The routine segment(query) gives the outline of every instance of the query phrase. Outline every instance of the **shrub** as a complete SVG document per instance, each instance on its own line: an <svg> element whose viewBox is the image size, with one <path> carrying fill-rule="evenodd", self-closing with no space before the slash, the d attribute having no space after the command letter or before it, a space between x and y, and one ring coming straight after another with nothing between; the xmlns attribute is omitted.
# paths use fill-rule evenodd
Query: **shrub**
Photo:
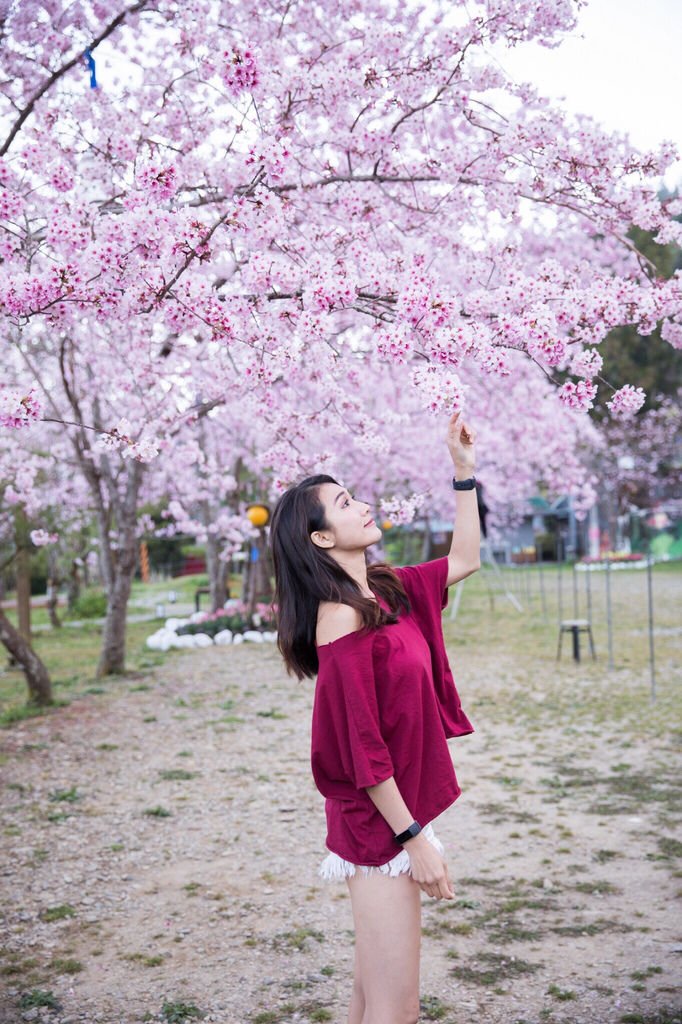
<svg viewBox="0 0 682 1024"><path fill-rule="evenodd" d="M72 611L69 615L70 618L94 618L106 616L107 604L107 600L106 593L100 588L88 588L81 593L74 603Z"/></svg>
<svg viewBox="0 0 682 1024"><path fill-rule="evenodd" d="M267 602L256 603L252 617L248 616L247 604L239 599L230 599L223 608L215 612L206 612L198 621L181 626L177 630L177 635L204 633L212 637L222 630L228 629L235 633L241 633L249 629L270 630L276 628L275 612Z"/></svg>
<svg viewBox="0 0 682 1024"><path fill-rule="evenodd" d="M176 632L179 635L187 634L192 635L199 633L205 633L212 637L222 630L228 629L234 632L242 632L250 627L242 614L237 613L230 615L219 615L214 617L203 619L197 622L178 627Z"/></svg>

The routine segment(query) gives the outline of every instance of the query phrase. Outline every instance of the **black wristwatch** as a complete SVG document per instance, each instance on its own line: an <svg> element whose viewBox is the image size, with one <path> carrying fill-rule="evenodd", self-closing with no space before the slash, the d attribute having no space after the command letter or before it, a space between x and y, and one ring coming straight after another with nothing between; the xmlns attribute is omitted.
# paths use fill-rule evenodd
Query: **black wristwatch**
<svg viewBox="0 0 682 1024"><path fill-rule="evenodd" d="M475 475L459 481L452 477L452 485L454 490L470 490L475 488L476 480Z"/></svg>
<svg viewBox="0 0 682 1024"><path fill-rule="evenodd" d="M421 827L417 821L413 821L409 828L398 835L395 835L394 838L397 843L402 844L415 836L421 832Z"/></svg>

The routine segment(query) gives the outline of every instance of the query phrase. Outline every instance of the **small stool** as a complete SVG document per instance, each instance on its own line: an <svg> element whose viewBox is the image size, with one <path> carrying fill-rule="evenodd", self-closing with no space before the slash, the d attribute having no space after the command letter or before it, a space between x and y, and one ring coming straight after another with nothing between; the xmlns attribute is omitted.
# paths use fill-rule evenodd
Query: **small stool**
<svg viewBox="0 0 682 1024"><path fill-rule="evenodd" d="M573 639L573 657L576 662L580 662L580 642L579 637L581 632L587 632L593 660L596 660L596 657L590 621L585 619L574 619L572 620L561 620L560 625L559 641L556 661L560 660L563 633L571 631Z"/></svg>

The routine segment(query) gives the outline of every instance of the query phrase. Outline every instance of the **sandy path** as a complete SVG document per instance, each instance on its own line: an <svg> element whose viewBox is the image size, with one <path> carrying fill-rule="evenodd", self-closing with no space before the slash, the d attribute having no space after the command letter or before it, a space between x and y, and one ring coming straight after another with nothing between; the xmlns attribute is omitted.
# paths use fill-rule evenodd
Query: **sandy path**
<svg viewBox="0 0 682 1024"><path fill-rule="evenodd" d="M353 961L352 914L345 883L324 883L316 875L325 840L323 802L308 771L312 685L287 678L274 646L245 646L180 653L144 678L112 682L108 694L84 697L46 717L27 721L1 734L3 763L2 1024L24 1020L124 1024L182 1018L161 1013L164 1002L192 1004L220 1024L329 1021L345 1024ZM539 672L532 693L519 666L478 650L455 675L477 733L450 743L464 795L434 823L446 847L458 900L435 902L423 895L422 1019L485 1024L678 1021L682 939L679 909L679 777L666 731L656 740L610 718L604 707L626 695L630 706L646 712L645 689L624 671L605 683L596 711L570 662L550 684ZM19 1009L20 995L36 989L52 992L61 1009ZM73 915L44 921L47 910L68 905ZM172 813L165 817L142 813L160 807Z"/></svg>

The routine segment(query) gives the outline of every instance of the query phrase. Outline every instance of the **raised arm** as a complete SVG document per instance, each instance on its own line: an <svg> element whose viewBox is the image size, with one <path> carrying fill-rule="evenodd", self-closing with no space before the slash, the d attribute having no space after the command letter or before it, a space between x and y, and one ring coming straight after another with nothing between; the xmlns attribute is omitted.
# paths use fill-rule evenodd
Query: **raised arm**
<svg viewBox="0 0 682 1024"><path fill-rule="evenodd" d="M480 523L476 488L455 492L456 517L448 559L449 568L446 586L449 586L470 575L480 568ZM473 475L475 467L474 430L466 425L461 418L461 414L456 411L451 418L448 426L447 443L454 466L454 475L457 480L465 479Z"/></svg>

